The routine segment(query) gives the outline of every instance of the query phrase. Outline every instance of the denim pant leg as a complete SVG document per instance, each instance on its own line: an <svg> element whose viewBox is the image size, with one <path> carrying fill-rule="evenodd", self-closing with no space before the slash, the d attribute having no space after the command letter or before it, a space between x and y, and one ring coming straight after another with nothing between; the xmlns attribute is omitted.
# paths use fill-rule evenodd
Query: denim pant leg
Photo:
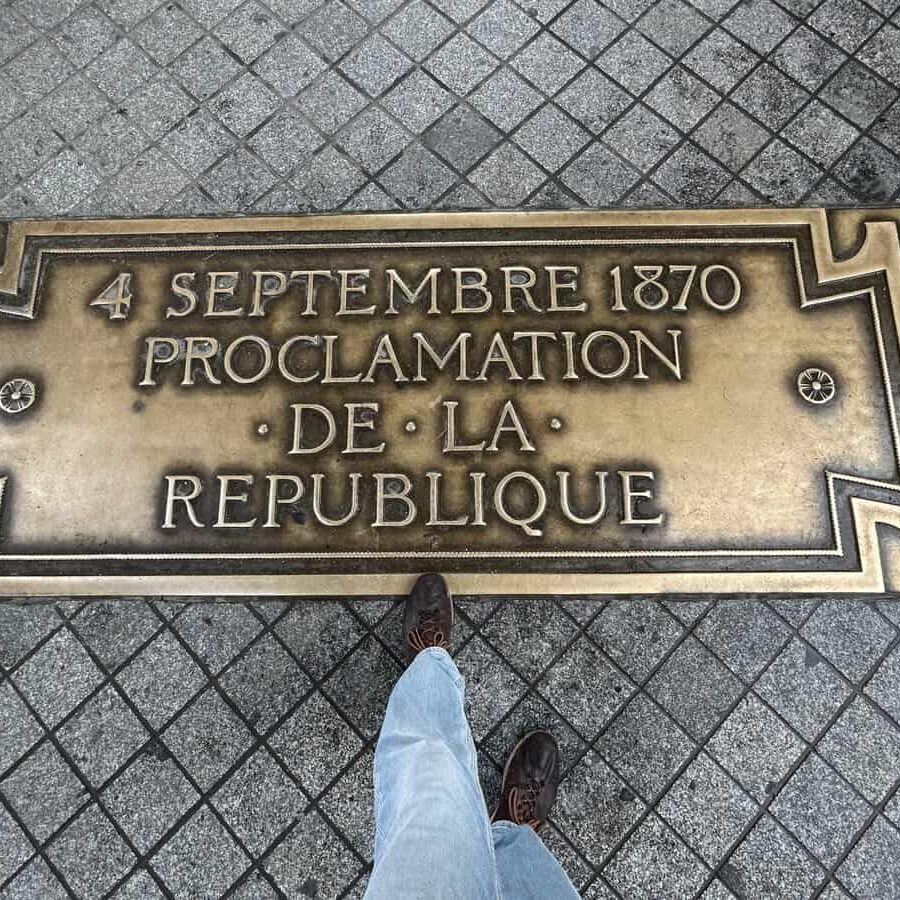
<svg viewBox="0 0 900 900"><path fill-rule="evenodd" d="M501 893L503 900L569 900L580 896L558 862L532 828L507 822L497 822L492 826L495 854Z"/></svg>
<svg viewBox="0 0 900 900"><path fill-rule="evenodd" d="M375 862L366 893L366 900L495 900L499 897L491 827L479 783L476 752L464 711L464 680L449 655L442 649L430 648L420 652L396 684L390 698L375 754Z"/></svg>

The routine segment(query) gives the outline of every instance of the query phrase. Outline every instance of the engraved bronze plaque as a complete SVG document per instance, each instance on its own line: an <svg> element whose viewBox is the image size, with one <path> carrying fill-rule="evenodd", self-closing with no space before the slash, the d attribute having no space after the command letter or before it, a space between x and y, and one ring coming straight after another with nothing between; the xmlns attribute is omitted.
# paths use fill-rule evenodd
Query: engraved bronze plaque
<svg viewBox="0 0 900 900"><path fill-rule="evenodd" d="M852 592L888 590L900 510L898 427L900 260L896 211L748 211L374 215L303 218L16 222L5 226L0 291L0 591L6 594L373 594L405 591L413 573L434 568L449 574L456 591L476 593L641 593Z"/></svg>

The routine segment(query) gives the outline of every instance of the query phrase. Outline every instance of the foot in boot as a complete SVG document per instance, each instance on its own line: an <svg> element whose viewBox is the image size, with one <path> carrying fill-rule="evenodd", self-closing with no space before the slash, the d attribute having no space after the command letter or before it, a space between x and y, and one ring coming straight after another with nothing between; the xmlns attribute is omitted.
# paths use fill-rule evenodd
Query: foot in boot
<svg viewBox="0 0 900 900"><path fill-rule="evenodd" d="M453 607L451 595L444 579L439 574L429 573L418 578L407 600L403 620L403 635L405 643L407 664L411 662L418 652L428 647L441 647L448 650L453 622Z"/></svg>
<svg viewBox="0 0 900 900"><path fill-rule="evenodd" d="M536 831L546 822L555 799L559 780L559 749L556 741L549 732L538 730L528 734L520 740L511 753L504 772L500 801L491 821L510 821L518 825L529 825Z"/></svg>

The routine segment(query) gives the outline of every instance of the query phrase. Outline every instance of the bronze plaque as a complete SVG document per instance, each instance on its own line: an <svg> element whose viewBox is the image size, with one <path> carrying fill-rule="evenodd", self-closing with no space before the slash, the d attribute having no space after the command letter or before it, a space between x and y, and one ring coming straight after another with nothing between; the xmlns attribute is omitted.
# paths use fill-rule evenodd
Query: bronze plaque
<svg viewBox="0 0 900 900"><path fill-rule="evenodd" d="M900 512L897 409L900 264L896 211L747 211L376 215L303 218L17 222L7 225L0 285L0 591L6 594L373 594L404 591L413 573L434 568L449 574L456 591L475 593L640 593L853 592L886 590Z"/></svg>

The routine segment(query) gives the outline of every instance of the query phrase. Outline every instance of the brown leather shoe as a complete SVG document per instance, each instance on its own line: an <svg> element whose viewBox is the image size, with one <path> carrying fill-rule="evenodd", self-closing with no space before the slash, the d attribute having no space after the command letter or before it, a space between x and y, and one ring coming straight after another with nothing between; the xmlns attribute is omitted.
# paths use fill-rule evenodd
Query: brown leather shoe
<svg viewBox="0 0 900 900"><path fill-rule="evenodd" d="M452 598L444 578L440 574L430 573L419 576L407 599L403 619L403 635L406 647L406 660L408 665L414 659L418 652L428 647L441 647L448 650L454 618Z"/></svg>
<svg viewBox="0 0 900 900"><path fill-rule="evenodd" d="M536 730L525 735L514 748L510 755L504 771L500 800L491 821L510 821L518 825L530 825L536 832L545 824L555 800L559 781L559 749L555 739L548 731Z"/></svg>

